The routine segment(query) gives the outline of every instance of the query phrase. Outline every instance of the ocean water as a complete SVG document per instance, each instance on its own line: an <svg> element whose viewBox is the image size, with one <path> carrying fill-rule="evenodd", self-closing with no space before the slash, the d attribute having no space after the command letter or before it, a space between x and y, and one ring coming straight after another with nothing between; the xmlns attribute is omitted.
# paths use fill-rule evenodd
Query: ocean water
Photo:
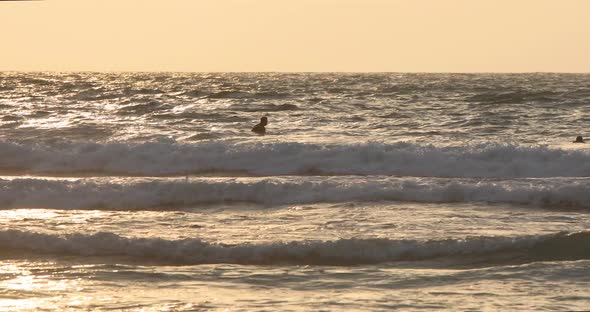
<svg viewBox="0 0 590 312"><path fill-rule="evenodd" d="M590 136L590 75L553 74L411 74L143 73L3 73L0 81L0 311L76 311L99 310L176 311L214 310L247 311L378 311L383 310L422 311L577 311L590 309L590 144L572 144L577 135ZM267 135L259 136L249 130L263 115L268 117Z"/></svg>

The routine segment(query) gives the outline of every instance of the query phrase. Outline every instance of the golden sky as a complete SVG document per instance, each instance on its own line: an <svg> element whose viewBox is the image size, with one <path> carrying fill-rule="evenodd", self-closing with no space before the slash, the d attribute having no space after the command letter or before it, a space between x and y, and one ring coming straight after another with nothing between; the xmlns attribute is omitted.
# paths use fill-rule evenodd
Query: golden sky
<svg viewBox="0 0 590 312"><path fill-rule="evenodd" d="M0 70L181 71L257 71L456 72L590 72L590 0L47 0L34 2L0 2Z"/></svg>

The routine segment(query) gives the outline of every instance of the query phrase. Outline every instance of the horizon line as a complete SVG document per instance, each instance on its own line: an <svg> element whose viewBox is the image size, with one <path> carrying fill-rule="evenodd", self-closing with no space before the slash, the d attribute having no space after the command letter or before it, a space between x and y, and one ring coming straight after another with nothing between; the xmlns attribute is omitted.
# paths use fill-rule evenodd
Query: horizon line
<svg viewBox="0 0 590 312"><path fill-rule="evenodd" d="M3 73L7 72L28 73L233 73L237 74L241 73L245 74L252 73L302 74L590 74L590 72L578 72L556 71L468 71L395 71L284 71L276 70L248 71L198 71L150 70L107 70L103 71L99 70L0 70ZM42 0L0 0L1 1L44 1Z"/></svg>

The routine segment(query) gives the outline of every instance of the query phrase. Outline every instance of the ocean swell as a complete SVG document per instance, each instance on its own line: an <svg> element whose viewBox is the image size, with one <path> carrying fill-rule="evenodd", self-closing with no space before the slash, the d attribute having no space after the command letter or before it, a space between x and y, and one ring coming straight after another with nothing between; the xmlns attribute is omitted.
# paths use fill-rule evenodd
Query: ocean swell
<svg viewBox="0 0 590 312"><path fill-rule="evenodd" d="M16 254L20 251L48 254L105 257L120 256L134 258L141 261L159 262L165 264L188 265L224 263L261 265L290 264L353 265L383 263L398 261L415 261L446 257L456 257L507 258L514 259L520 262L550 260L554 261L569 260L590 259L590 232L561 233L546 235L511 237L470 237L462 239L428 240L356 239L343 239L332 241L302 241L236 244L232 245L208 242L198 239L167 240L159 238L126 238L110 232L101 232L89 235L80 233L60 235L12 230L0 231L0 250Z"/></svg>
<svg viewBox="0 0 590 312"><path fill-rule="evenodd" d="M0 143L0 171L35 174L77 175L82 174L148 176L167 176L197 174L220 174L237 173L257 176L276 175L388 175L434 177L475 177L498 178L543 177L590 177L590 154L586 151L553 149L543 146L524 146L504 144L490 144L456 147L441 147L408 143L385 144L375 143L330 145L293 143L234 143L218 141L187 144L174 142L133 144L127 143L83 143L63 142L50 145Z"/></svg>
<svg viewBox="0 0 590 312"><path fill-rule="evenodd" d="M464 179L374 178L350 177L346 179L313 177L305 178L280 178L134 179L110 179L106 181L94 179L64 180L58 179L10 179L0 180L0 209L27 208L82 209L135 210L168 210L197 207L204 204L217 204L247 202L268 206L318 203L325 202L367 202L390 201L432 203L458 203L481 202L495 204L523 205L556 210L590 210L590 179L516 180L507 181Z"/></svg>

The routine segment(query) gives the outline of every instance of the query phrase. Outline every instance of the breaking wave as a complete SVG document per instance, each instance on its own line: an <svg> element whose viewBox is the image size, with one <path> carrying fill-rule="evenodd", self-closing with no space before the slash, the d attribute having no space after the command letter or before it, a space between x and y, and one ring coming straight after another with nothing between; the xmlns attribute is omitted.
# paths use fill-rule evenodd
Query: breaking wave
<svg viewBox="0 0 590 312"><path fill-rule="evenodd" d="M481 202L496 204L523 205L555 210L590 210L590 179L511 180L499 181L495 180L453 179L379 178L349 177L345 179L304 177L300 178L280 178L262 178L152 179L111 179L107 182L94 179L64 180L24 179L0 180L0 205L1 209L25 208L86 209L131 210L170 210L207 204L246 202L269 206L278 205L309 204L323 202L344 202L357 201L367 202L392 201L430 203L458 203Z"/></svg>
<svg viewBox="0 0 590 312"><path fill-rule="evenodd" d="M462 239L429 240L357 239L343 239L332 241L299 241L285 242L228 244L212 243L197 239L167 240L159 238L126 238L110 232L101 232L89 235L80 233L60 235L12 230L0 231L0 249L15 254L19 251L47 254L108 257L129 257L141 260L166 264L188 265L225 263L262 265L285 264L358 265L402 261L417 261L437 258L470 257L480 257L486 259L507 258L516 260L520 262L549 260L554 261L590 259L590 232L561 233L546 235L511 237L470 237Z"/></svg>
<svg viewBox="0 0 590 312"><path fill-rule="evenodd" d="M55 174L62 175L91 173L103 175L168 176L206 173L210 174L239 173L258 176L275 175L388 175L434 177L475 177L498 178L547 177L590 177L590 155L587 151L554 149L544 146L527 146L500 144L489 144L458 147L441 147L408 143L385 144L377 143L331 145L292 143L234 143L217 141L187 144L174 142L133 144L121 143L57 143L52 145L20 144L4 142L0 143L0 171L35 174Z"/></svg>

